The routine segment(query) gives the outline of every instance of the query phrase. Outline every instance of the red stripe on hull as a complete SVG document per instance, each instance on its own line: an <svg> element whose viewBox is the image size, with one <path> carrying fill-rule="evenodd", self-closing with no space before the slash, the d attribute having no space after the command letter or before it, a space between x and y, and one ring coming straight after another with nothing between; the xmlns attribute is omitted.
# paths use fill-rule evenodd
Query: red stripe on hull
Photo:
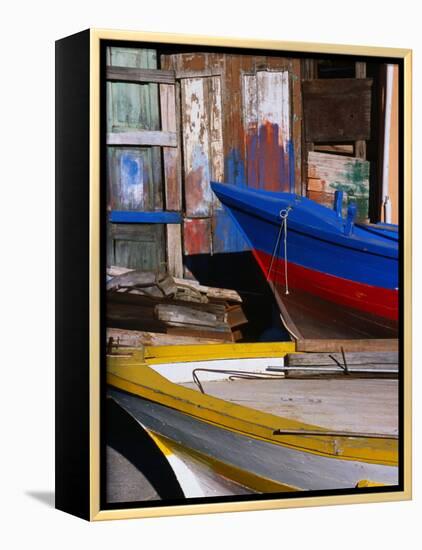
<svg viewBox="0 0 422 550"><path fill-rule="evenodd" d="M398 291L364 284L309 269L289 261L287 267L289 288L301 290L338 304L393 320L398 320ZM284 259L274 258L269 279L276 285L285 286L285 274ZM253 253L267 279L272 257L267 253L253 249Z"/></svg>

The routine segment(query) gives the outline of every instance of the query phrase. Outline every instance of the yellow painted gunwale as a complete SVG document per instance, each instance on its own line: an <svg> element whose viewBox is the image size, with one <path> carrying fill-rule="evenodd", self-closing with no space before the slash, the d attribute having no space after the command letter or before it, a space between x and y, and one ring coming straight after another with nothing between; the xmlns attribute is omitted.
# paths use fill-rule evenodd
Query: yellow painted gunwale
<svg viewBox="0 0 422 550"><path fill-rule="evenodd" d="M144 359L146 364L158 364L166 362L182 362L199 361L219 359L229 359L275 357L283 357L289 353L293 353L297 350L294 342L272 342L270 343L247 343L225 344L202 344L180 345L156 346L144 346Z"/></svg>
<svg viewBox="0 0 422 550"><path fill-rule="evenodd" d="M142 350L130 350L131 355L107 357L107 383L113 387L177 410L197 419L246 436L306 452L344 460L359 460L370 463L396 466L398 462L398 446L396 440L304 435L274 435L274 431L282 429L290 430L323 431L328 429L277 416L223 400L171 382L142 361Z"/></svg>

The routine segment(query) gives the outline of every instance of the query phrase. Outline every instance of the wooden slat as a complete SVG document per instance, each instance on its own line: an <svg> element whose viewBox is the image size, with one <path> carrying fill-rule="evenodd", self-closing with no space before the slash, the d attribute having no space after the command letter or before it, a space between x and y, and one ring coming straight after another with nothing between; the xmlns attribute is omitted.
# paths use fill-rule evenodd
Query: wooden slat
<svg viewBox="0 0 422 550"><path fill-rule="evenodd" d="M222 107L221 80L219 76L213 76L206 79L207 95L207 103L209 127L209 148L210 174L213 181L224 182L224 159L223 142L222 127L223 123L222 118Z"/></svg>
<svg viewBox="0 0 422 550"><path fill-rule="evenodd" d="M180 156L180 144L177 138L176 147L163 147L163 155L165 182L165 188L166 208L170 210L181 210L182 205L181 194L181 183L179 162ZM162 129L165 132L175 133L178 138L176 107L175 86L164 84L160 86L161 123Z"/></svg>
<svg viewBox="0 0 422 550"><path fill-rule="evenodd" d="M155 69L144 69L129 67L111 66L107 66L106 71L106 79L110 81L132 82L149 83L158 83L175 84L175 75L174 71L170 71Z"/></svg>
<svg viewBox="0 0 422 550"><path fill-rule="evenodd" d="M159 304L155 308L155 313L157 318L165 322L168 326L193 325L207 327L216 327L219 323L216 315L207 311L193 310L192 308L178 305Z"/></svg>
<svg viewBox="0 0 422 550"><path fill-rule="evenodd" d="M147 130L140 130L133 132L111 132L107 134L107 145L137 145L141 146L146 145L150 146L177 147L177 137L176 132L171 132Z"/></svg>
<svg viewBox="0 0 422 550"><path fill-rule="evenodd" d="M182 123L184 151L185 191L186 213L188 217L202 217L211 216L213 197L210 185L210 162L209 158L210 148L209 122L207 106L208 100L205 87L205 79L200 78L185 79L181 82L182 100Z"/></svg>
<svg viewBox="0 0 422 550"><path fill-rule="evenodd" d="M345 352L370 351L375 352L394 351L398 351L398 339L356 339L352 340L336 339L331 340L325 339L306 339L304 340L298 340L296 350L304 352L341 352L342 347Z"/></svg>
<svg viewBox="0 0 422 550"><path fill-rule="evenodd" d="M208 69L206 70L176 70L175 75L176 79L196 78L217 77L221 77L222 71L218 69Z"/></svg>
<svg viewBox="0 0 422 550"><path fill-rule="evenodd" d="M354 146L350 144L332 144L328 145L314 144L314 151L328 153L335 153L347 155L353 155L354 151Z"/></svg>
<svg viewBox="0 0 422 550"><path fill-rule="evenodd" d="M372 79L360 79L322 79L303 82L303 93L306 141L311 142L343 142L370 139L371 95Z"/></svg>
<svg viewBox="0 0 422 550"><path fill-rule="evenodd" d="M388 365L398 365L398 353L389 351L385 352L371 352L365 351L363 352L353 352L345 353L345 358L348 365L358 365L379 368ZM286 355L286 365L291 366L336 366L336 361L342 365L344 365L343 353L334 353L330 354L326 353L295 353Z"/></svg>
<svg viewBox="0 0 422 550"><path fill-rule="evenodd" d="M233 335L229 327L225 329L221 328L215 329L209 329L198 327L192 325L188 327L167 327L167 334L182 336L192 336L203 339L218 339L224 342L233 342L234 340Z"/></svg>
<svg viewBox="0 0 422 550"><path fill-rule="evenodd" d="M168 224L166 228L167 248L167 267L168 273L174 277L183 277L183 267L182 244L182 234L181 225L177 224Z"/></svg>
<svg viewBox="0 0 422 550"><path fill-rule="evenodd" d="M166 224L181 224L181 214L176 212L154 211L156 212L116 211L114 210L110 212L109 219L111 223L131 223Z"/></svg>
<svg viewBox="0 0 422 550"><path fill-rule="evenodd" d="M180 278L175 278L174 281L178 286L185 286L193 289L205 294L208 298L213 299L223 300L224 301L241 303L242 299L238 292L234 290L230 289L218 288L202 285L196 281L188 280Z"/></svg>
<svg viewBox="0 0 422 550"><path fill-rule="evenodd" d="M366 140L356 140L355 143L355 149L354 153L357 158L366 159ZM366 62L355 62L355 74L356 78L366 78Z"/></svg>
<svg viewBox="0 0 422 550"><path fill-rule="evenodd" d="M181 211L182 207L181 164L181 145L179 136L180 134L178 126L178 112L176 98L176 86L165 84L160 84L160 91L161 117L162 130L175 133L177 137L177 147L163 147L163 155L166 209ZM181 228L176 225L168 225L166 234L167 242L167 267L169 274L180 278L183 274L182 235Z"/></svg>
<svg viewBox="0 0 422 550"><path fill-rule="evenodd" d="M107 328L107 342L112 337L114 345L129 347L137 347L149 345L153 346L191 344L210 344L214 345L222 341L210 338L206 339L189 336L181 336L158 333L142 331L128 330L113 328Z"/></svg>

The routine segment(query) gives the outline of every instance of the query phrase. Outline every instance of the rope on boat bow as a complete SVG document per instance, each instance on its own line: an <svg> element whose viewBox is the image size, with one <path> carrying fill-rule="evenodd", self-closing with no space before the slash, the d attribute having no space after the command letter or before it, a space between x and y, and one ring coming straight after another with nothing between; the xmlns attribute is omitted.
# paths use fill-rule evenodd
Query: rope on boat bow
<svg viewBox="0 0 422 550"><path fill-rule="evenodd" d="M284 264L285 286L285 294L288 295L289 294L288 281L287 253L287 221L289 213L293 208L289 205L286 209L282 209L279 214L281 221L280 227L277 238L275 246L273 251L269 268L267 276L267 281L269 281L272 268L277 252L279 245L280 239L284 228Z"/></svg>

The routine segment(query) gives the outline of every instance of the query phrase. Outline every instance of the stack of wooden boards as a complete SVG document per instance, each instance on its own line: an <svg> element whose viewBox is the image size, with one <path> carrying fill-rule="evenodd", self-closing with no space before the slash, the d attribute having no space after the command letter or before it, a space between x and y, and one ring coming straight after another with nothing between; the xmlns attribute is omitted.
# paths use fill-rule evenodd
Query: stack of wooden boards
<svg viewBox="0 0 422 550"><path fill-rule="evenodd" d="M326 376L335 377L339 377L348 376L362 378L397 378L399 374L399 357L398 352L389 351L387 352L346 352L342 351L342 353L299 353L287 354L285 358L285 364L282 370L286 377L294 378L297 377L306 377L317 378Z"/></svg>
<svg viewBox="0 0 422 550"><path fill-rule="evenodd" d="M169 335L166 339L161 338L161 343L181 343L179 338L192 338L196 341L222 341L233 342L241 339L240 326L248 322L242 308L242 299L236 291L203 286L196 281L174 278L166 274L129 270L125 268L112 267L107 270L108 279L107 288L107 328L114 329L134 330L142 333L163 334ZM151 338L146 337L146 342L140 337L140 343L148 343ZM109 329L109 337L116 337Z"/></svg>

